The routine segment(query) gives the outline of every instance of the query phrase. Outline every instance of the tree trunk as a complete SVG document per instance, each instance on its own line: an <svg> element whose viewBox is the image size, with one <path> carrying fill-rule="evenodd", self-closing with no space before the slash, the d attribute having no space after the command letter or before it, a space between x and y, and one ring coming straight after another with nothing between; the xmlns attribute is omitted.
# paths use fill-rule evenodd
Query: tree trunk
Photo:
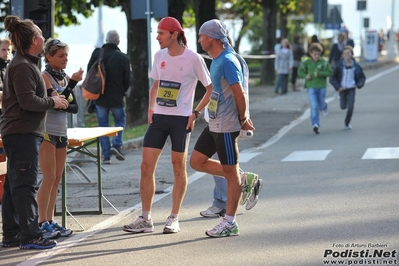
<svg viewBox="0 0 399 266"><path fill-rule="evenodd" d="M196 29L197 37L199 33L199 29L203 23L209 20L217 18L216 15L216 11L215 7L216 3L216 0L206 0L208 1L200 0L194 0L196 19ZM197 52L202 54L205 53L202 49L200 45L197 45Z"/></svg>
<svg viewBox="0 0 399 266"><path fill-rule="evenodd" d="M168 0L168 16L170 16L176 18L183 26L183 17L184 9L185 11L187 5L187 1L185 0Z"/></svg>
<svg viewBox="0 0 399 266"><path fill-rule="evenodd" d="M216 13L215 4L216 0L206 0L208 1L200 0L194 0L196 19L196 29L197 37L199 33L199 29L203 23L209 20L217 18L216 17ZM203 96L205 92L206 91L204 86L199 82L198 82L195 93L195 97L194 99L195 101L199 101ZM206 52L202 50L202 46L197 43L197 52L201 54L206 54ZM211 62L211 60L205 60L205 61L209 69Z"/></svg>
<svg viewBox="0 0 399 266"><path fill-rule="evenodd" d="M288 38L287 20L287 13L280 12L279 15L280 24L279 22L281 33L281 37L284 38Z"/></svg>
<svg viewBox="0 0 399 266"><path fill-rule="evenodd" d="M243 29L246 28L249 23L249 20L245 19L242 19L242 25L239 31L238 37L236 39L234 45L234 50L238 53L240 53L239 47L242 39L244 37L245 33Z"/></svg>
<svg viewBox="0 0 399 266"><path fill-rule="evenodd" d="M263 23L262 32L263 30L262 39L263 39L262 46L262 54L274 54L274 45L276 41L275 33L276 31L276 21L277 7L276 0L262 0L261 4L263 8ZM270 59L263 59L261 66L261 84L273 84L275 77L274 64L274 60Z"/></svg>
<svg viewBox="0 0 399 266"><path fill-rule="evenodd" d="M131 66L132 74L132 79L126 100L126 126L129 127L142 124L147 122L147 113L149 98L148 48L147 31L147 23L146 19L139 19L131 20L130 7L131 1L127 0L120 1L122 8L126 15L128 28L127 37L128 40L127 51Z"/></svg>

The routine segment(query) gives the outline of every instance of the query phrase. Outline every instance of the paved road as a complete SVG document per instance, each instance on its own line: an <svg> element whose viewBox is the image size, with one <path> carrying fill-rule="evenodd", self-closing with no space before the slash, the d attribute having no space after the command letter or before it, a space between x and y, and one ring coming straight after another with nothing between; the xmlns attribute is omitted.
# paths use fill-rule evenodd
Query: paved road
<svg viewBox="0 0 399 266"><path fill-rule="evenodd" d="M329 186L315 181L314 171L312 163L290 165L283 167L277 165L281 157L295 146L310 147L315 145L309 121L302 122L302 113L306 110L308 101L305 91L292 92L287 95L274 97L272 88L251 86L251 115L256 127L255 135L252 140L240 142L240 148L243 152L242 158L256 157L247 163L242 163L243 168L260 174L266 181L265 188L261 195L263 200L250 213L241 207L238 216L242 236L231 239L211 239L204 236L204 230L216 224L217 220L200 218L198 212L211 205L213 180L189 169L190 184L180 217L182 232L171 236L161 234L164 221L170 210L170 187L173 179L170 166L169 145L165 149L157 170L157 196L153 211L156 233L147 235L136 235L126 234L121 231L121 226L131 222L140 206L139 187L139 168L141 160L140 148L127 150L125 163L114 160L113 164L105 166L106 170L103 174L103 191L105 196L121 213L117 216L115 210L104 203L105 210L103 215L88 215L75 217L85 229L69 217L66 226L75 230L74 236L67 239L62 239L58 248L47 252L29 251L21 251L17 249L0 249L0 265L31 265L42 260L41 265L70 265L78 263L82 265L109 265L113 264L132 265L161 263L165 265L239 264L264 265L321 265L314 262L315 255L322 262L320 253L335 243L326 243L325 239L341 240L333 237L333 232L322 233L331 226L338 230L341 224L350 241L358 240L357 232L363 230L350 228L346 224L353 211L356 215L349 219L358 219L361 226L362 209L356 210L349 203L342 200L343 194L334 194L338 185ZM71 212L80 210L95 209L97 205L97 187L82 185L68 186L68 207ZM341 132L338 125L343 123L343 113L338 110L333 89L329 87L328 95L331 105L331 115L337 123L322 124L322 136L329 136L329 132ZM329 203L335 200L339 206L333 205L332 214L320 204L323 199L318 197L323 189L331 192ZM365 70L368 77L394 66L385 64L376 69ZM198 122L189 146L192 147L205 122ZM94 165L86 164L81 167L90 176L96 175ZM328 173L321 168L316 169L324 181L328 180ZM388 221L383 221L382 230L389 232L393 224ZM68 172L69 183L81 181L72 172ZM283 136L285 145L269 145ZM299 132L292 133L288 130L298 124ZM360 118L357 106L361 104L357 102L355 116ZM340 204L347 207L347 211L341 212ZM344 191L354 192L339 184ZM354 202L358 204L362 197L357 197ZM380 201L389 205L389 199ZM351 171L349 176L356 175L356 171ZM373 206L373 210L378 209L378 204ZM318 254L309 254L317 249ZM365 189L360 193L371 193ZM360 123L367 124L367 118ZM293 184L288 190L286 184ZM378 170L386 169L379 165ZM336 168L342 168L337 162ZM370 237L367 241L375 240ZM372 87L377 90L378 86Z"/></svg>

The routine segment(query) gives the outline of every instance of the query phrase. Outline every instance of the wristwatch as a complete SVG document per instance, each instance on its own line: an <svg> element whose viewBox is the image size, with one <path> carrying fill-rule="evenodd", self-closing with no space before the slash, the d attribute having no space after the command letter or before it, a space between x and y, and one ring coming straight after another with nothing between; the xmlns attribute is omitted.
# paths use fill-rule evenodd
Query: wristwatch
<svg viewBox="0 0 399 266"><path fill-rule="evenodd" d="M200 114L200 112L196 110L193 110L192 113L195 114L195 115L197 119Z"/></svg>

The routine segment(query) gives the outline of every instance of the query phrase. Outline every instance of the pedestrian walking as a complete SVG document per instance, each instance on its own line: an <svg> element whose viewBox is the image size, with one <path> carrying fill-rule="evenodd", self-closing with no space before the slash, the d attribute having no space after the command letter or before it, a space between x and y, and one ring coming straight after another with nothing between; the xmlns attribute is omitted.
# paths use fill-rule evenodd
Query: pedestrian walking
<svg viewBox="0 0 399 266"><path fill-rule="evenodd" d="M329 80L329 81L333 86L339 93L340 97L340 106L342 110L348 109L345 117L344 124L346 129L351 129L352 127L350 123L352 118L354 108L356 88L360 89L364 86L366 78L362 69L360 65L356 61L353 57L353 48L350 46L345 46L343 50L343 57L337 66L334 70L332 75Z"/></svg>
<svg viewBox="0 0 399 266"><path fill-rule="evenodd" d="M321 59L322 47L319 43L312 43L309 49L310 58L303 62L301 64L298 70L298 75L306 80L305 83L305 88L307 89L311 112L311 120L312 128L315 134L320 134L320 126L319 111L322 111L325 116L329 115L328 114L328 106L325 101L326 93L326 87L327 83L326 78L332 75L332 70L330 64L322 58Z"/></svg>
<svg viewBox="0 0 399 266"><path fill-rule="evenodd" d="M110 30L106 36L106 42L102 47L104 50L103 59L106 75L106 79L104 92L98 99L94 101L96 114L99 127L110 127L109 114L110 112L114 119L114 125L117 127L121 127L125 128L126 122L126 116L124 99L127 91L129 89L131 77L131 71L129 59L126 54L122 53L118 47L120 40L119 33L115 30ZM123 130L120 130L112 140L112 145L109 137L100 137L100 141L103 158L102 164L111 164L111 154L115 156L117 160L124 161L125 157L122 151L123 143ZM87 73L99 56L100 52L100 48L96 48L93 52L89 61L87 69Z"/></svg>
<svg viewBox="0 0 399 266"><path fill-rule="evenodd" d="M332 68L333 68L338 64L342 57L342 54L343 48L345 45L345 40L344 33L343 35L342 33L338 35L337 42L332 45L331 50L329 56L328 62L331 64Z"/></svg>
<svg viewBox="0 0 399 266"><path fill-rule="evenodd" d="M354 40L349 37L349 30L347 28L343 28L342 33L344 35L344 39L345 45L348 45L352 47L353 49L355 46Z"/></svg>
<svg viewBox="0 0 399 266"><path fill-rule="evenodd" d="M310 52L310 46L314 43L319 43L321 45L322 49L321 55L320 55L322 58L325 52L325 50L324 46L316 34L315 34L311 36L311 40L309 45L308 47L307 54L310 58L309 50Z"/></svg>
<svg viewBox="0 0 399 266"><path fill-rule="evenodd" d="M293 65L291 78L291 82L293 91L299 91L299 90L296 85L297 78L298 74L298 68L302 60L302 57L306 54L302 45L300 42L300 37L299 35L295 35L293 39L292 50L294 63L293 61Z"/></svg>

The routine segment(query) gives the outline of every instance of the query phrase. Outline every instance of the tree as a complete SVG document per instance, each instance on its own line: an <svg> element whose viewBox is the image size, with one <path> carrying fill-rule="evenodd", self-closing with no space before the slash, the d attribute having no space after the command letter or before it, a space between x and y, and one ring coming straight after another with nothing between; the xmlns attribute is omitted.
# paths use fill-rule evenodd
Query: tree
<svg viewBox="0 0 399 266"><path fill-rule="evenodd" d="M276 42L277 13L280 13L280 22L281 36L286 37L290 37L293 33L297 34L303 30L303 23L300 25L291 25L291 31L288 31L289 20L288 14L294 14L298 15L307 14L310 12L312 2L308 1L296 0L262 0L261 3L263 10L262 14L263 14L261 27L259 20L255 18L251 20L249 38L253 44L253 51L261 52L263 54L274 54L274 46ZM273 84L275 77L274 64L274 60L266 59L262 61L261 72L261 84Z"/></svg>
<svg viewBox="0 0 399 266"><path fill-rule="evenodd" d="M289 23L289 15L306 15L311 13L312 5L312 1L292 0L278 0L278 9L279 21L278 25L281 32L281 36L287 38L294 34L298 34L298 30L302 33L303 28L293 23Z"/></svg>
<svg viewBox="0 0 399 266"><path fill-rule="evenodd" d="M54 22L56 26L62 26L60 25L69 26L75 24L79 25L80 24L76 16L77 14L81 14L86 18L90 17L94 13L95 7L98 7L103 0L93 0L89 2L82 0L56 0L54 10L55 17L54 18ZM5 17L9 14L9 8L10 0L3 0L0 4L0 22L3 22ZM114 7L118 6L116 1L109 1L109 6ZM0 32L4 31L4 28L0 28Z"/></svg>
<svg viewBox="0 0 399 266"><path fill-rule="evenodd" d="M274 45L276 42L275 34L276 30L276 21L277 5L276 0L262 0L261 4L263 8L263 14L262 37L262 50L264 54L274 54ZM261 84L273 84L275 77L274 64L274 60L267 59L262 61L261 72Z"/></svg>
<svg viewBox="0 0 399 266"><path fill-rule="evenodd" d="M252 22L253 18L260 14L261 14L262 10L261 6L257 0L250 0L252 1L244 0L232 0L234 1L226 0L221 0L217 9L217 13L221 20L229 19L233 20L237 20L238 17L241 21L241 27L238 32L236 39L234 39L234 48L237 53L240 52L239 48L242 38L247 34L249 27L250 23Z"/></svg>

